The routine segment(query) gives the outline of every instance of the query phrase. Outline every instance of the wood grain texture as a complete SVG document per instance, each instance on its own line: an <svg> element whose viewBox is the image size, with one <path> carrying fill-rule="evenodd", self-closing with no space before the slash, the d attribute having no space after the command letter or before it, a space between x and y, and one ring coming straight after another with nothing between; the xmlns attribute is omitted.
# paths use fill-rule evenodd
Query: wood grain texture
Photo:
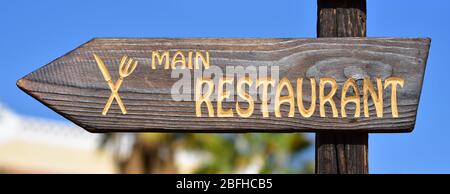
<svg viewBox="0 0 450 194"><path fill-rule="evenodd" d="M368 174L368 133L320 132L316 134L316 155L315 166L317 174ZM318 0L318 8L317 37L366 37L366 0L344 0L340 1Z"/></svg>
<svg viewBox="0 0 450 194"><path fill-rule="evenodd" d="M385 132L405 132L413 130L430 40L419 38L378 38L374 39L356 38L288 39L249 39L227 38L170 39L136 38L127 39L101 38L92 40L19 80L17 84L20 88L50 108L82 127L92 132L136 132L153 131L176 132L265 132L324 131L331 130ZM404 78L406 83L399 93L399 118L391 118L389 101L385 100L385 118L375 117L374 107L370 104L370 117L352 118L345 119L328 117L324 118L319 117L318 111L310 118L303 118L297 112L294 118L276 118L272 115L268 118L263 118L259 109L260 104L256 103L254 114L249 118L220 118L196 117L194 101L178 102L171 100L170 88L179 79L171 78L171 71L161 68L150 70L151 54L152 50L167 50L173 52L180 50L206 50L210 51L211 65L224 69L227 66L279 66L280 78L286 76L292 81L299 77L320 76L332 76L341 85L347 79L343 69L350 66L358 66L366 70L372 77L390 75ZM115 81L118 77L118 65L122 56L127 55L139 61L139 65L133 74L125 79L119 92L129 114L122 115L115 101L107 115L100 115L110 94L110 91L93 57L94 52L103 59ZM223 107L234 107L235 103L225 102ZM281 108L284 113L288 109L287 105ZM389 99L389 93L385 92L385 98ZM383 67L392 67L388 71ZM335 100L339 105L339 96ZM332 111L327 108L327 115Z"/></svg>

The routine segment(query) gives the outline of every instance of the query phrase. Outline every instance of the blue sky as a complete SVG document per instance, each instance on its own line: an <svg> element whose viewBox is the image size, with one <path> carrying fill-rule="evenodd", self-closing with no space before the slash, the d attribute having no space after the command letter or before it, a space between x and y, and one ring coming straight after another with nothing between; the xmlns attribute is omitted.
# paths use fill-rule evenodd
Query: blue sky
<svg viewBox="0 0 450 194"><path fill-rule="evenodd" d="M161 1L81 1L27 1L16 0L2 2L0 9L0 53L1 58L0 101L21 114L64 120L63 118L19 90L15 84L16 80L94 37L308 37L312 38L316 36L316 1L280 0L265 1L261 0L231 0L221 1L201 0L177 1L173 0ZM434 0L399 0L395 1L381 0L368 0L368 22L367 31L369 37L432 37L432 44L426 72L415 130L411 133L399 134L370 134L369 147L369 167L371 173L450 173L450 124L447 120L450 109L450 92L448 82L450 67L446 58L450 56L450 50L448 46L450 42L450 1Z"/></svg>

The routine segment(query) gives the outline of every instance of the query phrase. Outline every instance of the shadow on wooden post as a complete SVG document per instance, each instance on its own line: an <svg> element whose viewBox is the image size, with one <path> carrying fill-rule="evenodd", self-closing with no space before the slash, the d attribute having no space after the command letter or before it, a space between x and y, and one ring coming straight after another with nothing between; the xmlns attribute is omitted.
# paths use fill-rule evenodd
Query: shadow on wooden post
<svg viewBox="0 0 450 194"><path fill-rule="evenodd" d="M325 132L320 133L316 133L316 174L368 174L368 133ZM366 0L318 0L317 33L317 37L366 37Z"/></svg>

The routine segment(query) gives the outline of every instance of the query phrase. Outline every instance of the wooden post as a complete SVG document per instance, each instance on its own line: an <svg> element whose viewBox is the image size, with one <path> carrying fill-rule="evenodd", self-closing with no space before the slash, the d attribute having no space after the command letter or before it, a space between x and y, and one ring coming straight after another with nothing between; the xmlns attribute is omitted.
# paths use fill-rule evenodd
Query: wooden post
<svg viewBox="0 0 450 194"><path fill-rule="evenodd" d="M364 174L368 173L368 133L323 132L316 133L316 174ZM317 32L318 37L366 37L366 0L318 0L318 9Z"/></svg>

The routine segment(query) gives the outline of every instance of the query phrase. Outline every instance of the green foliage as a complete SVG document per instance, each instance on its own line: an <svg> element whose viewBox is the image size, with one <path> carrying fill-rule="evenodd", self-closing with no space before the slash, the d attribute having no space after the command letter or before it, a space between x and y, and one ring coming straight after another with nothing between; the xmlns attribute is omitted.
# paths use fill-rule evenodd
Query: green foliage
<svg viewBox="0 0 450 194"><path fill-rule="evenodd" d="M311 143L303 134L293 133L258 133L236 134L223 134L185 133L181 134L165 133L139 133L137 139L138 143L148 145L147 147L161 147L170 148L172 155L176 149L180 148L204 153L210 157L204 157L200 168L193 173L236 173L252 164L257 166L259 173L314 173L314 164L310 161L295 160L298 156L302 155ZM105 142L114 138L108 135Z"/></svg>
<svg viewBox="0 0 450 194"><path fill-rule="evenodd" d="M301 165L293 165L294 158L303 152L311 143L302 134L288 134L266 133L250 133L246 134L187 134L178 139L178 144L186 148L204 151L210 154L211 156L209 161L205 161L200 169L196 173L235 173L237 169L247 166L259 160L262 164L259 173L312 173L311 169L307 167L308 163Z"/></svg>

